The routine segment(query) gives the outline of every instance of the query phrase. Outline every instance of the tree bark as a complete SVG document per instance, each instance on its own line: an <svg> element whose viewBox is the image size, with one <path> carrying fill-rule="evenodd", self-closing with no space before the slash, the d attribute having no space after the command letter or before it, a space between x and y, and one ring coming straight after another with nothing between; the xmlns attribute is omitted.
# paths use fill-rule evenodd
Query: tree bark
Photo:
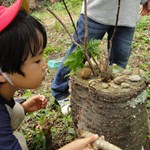
<svg viewBox="0 0 150 150"><path fill-rule="evenodd" d="M125 77L128 84L130 84L130 88L123 88L118 84L115 88L113 81L108 82L108 89L102 88L102 83L100 79L93 79L94 84L92 86L88 84L91 83L91 80L84 80L79 77L75 76L71 78L70 82L71 94L71 103L72 115L75 126L77 130L81 130L88 131L94 133L99 134L99 136L104 135L106 140L111 143L125 150L141 150L141 147L146 143L146 139L148 128L148 124L146 106L145 101L146 103L146 86L144 78L137 82L133 82L129 81L128 76Z"/></svg>

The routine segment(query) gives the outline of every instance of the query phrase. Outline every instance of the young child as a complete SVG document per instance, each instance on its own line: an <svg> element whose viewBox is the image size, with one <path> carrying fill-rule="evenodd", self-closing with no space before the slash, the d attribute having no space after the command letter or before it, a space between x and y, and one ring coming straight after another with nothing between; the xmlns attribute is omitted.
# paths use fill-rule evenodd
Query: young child
<svg viewBox="0 0 150 150"><path fill-rule="evenodd" d="M17 0L14 4L9 7L0 6L0 150L27 150L26 141L22 134L17 131L17 127L20 125L24 118L25 112L32 112L46 107L47 101L43 95L39 95L32 97L26 101L20 104L20 103L14 101L13 97L15 93L18 89L34 89L40 86L42 82L45 78L46 73L47 63L43 60L42 55L43 51L46 46L47 40L45 28L34 18L27 13L27 5L26 1L21 0ZM97 135L90 136L92 137L77 140L61 148L60 150L79 150L88 149L90 143L94 142L98 137ZM24 9L20 9L23 3Z"/></svg>

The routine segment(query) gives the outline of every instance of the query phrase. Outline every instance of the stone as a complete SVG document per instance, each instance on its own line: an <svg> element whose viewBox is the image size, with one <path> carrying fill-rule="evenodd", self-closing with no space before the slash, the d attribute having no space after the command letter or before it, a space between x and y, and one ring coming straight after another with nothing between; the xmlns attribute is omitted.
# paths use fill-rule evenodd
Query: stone
<svg viewBox="0 0 150 150"><path fill-rule="evenodd" d="M117 77L113 80L115 84L119 85L123 82L125 81L125 76L119 76Z"/></svg>
<svg viewBox="0 0 150 150"><path fill-rule="evenodd" d="M102 83L102 87L103 89L107 89L109 87L108 84L104 83Z"/></svg>
<svg viewBox="0 0 150 150"><path fill-rule="evenodd" d="M129 78L130 81L135 82L142 80L141 79L140 75L130 75Z"/></svg>
<svg viewBox="0 0 150 150"><path fill-rule="evenodd" d="M131 75L132 73L132 71L127 69L123 71L123 74L127 75Z"/></svg>
<svg viewBox="0 0 150 150"><path fill-rule="evenodd" d="M121 87L124 88L129 88L131 86L127 83L123 83L125 82L121 83Z"/></svg>

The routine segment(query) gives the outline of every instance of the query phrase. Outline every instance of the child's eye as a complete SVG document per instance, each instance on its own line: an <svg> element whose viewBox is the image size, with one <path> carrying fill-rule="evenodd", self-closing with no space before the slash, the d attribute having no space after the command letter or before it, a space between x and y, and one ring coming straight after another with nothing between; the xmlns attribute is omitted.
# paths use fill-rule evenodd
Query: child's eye
<svg viewBox="0 0 150 150"><path fill-rule="evenodd" d="M40 63L41 61L42 60L39 60L35 61L35 63Z"/></svg>

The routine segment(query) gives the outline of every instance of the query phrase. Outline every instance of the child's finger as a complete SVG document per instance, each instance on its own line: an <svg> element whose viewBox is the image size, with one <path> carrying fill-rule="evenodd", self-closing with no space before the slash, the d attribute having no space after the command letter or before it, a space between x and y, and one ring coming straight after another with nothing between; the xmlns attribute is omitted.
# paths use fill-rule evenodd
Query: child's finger
<svg viewBox="0 0 150 150"><path fill-rule="evenodd" d="M55 3L55 0L51 0L52 3Z"/></svg>
<svg viewBox="0 0 150 150"><path fill-rule="evenodd" d="M45 98L45 96L43 95L39 95L41 100L44 100Z"/></svg>
<svg viewBox="0 0 150 150"><path fill-rule="evenodd" d="M87 145L92 143L98 139L98 135L96 134L93 135L84 139L84 144Z"/></svg>

